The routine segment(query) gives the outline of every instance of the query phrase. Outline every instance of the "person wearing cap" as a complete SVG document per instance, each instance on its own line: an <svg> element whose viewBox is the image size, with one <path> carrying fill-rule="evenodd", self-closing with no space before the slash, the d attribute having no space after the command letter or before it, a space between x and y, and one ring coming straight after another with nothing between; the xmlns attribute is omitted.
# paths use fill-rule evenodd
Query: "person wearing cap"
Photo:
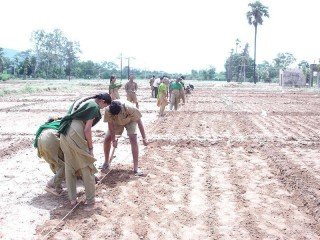
<svg viewBox="0 0 320 240"><path fill-rule="evenodd" d="M116 136L121 136L125 127L127 132L130 141L133 160L133 170L135 175L140 176L144 173L138 168L139 150L137 138L137 125L143 139L143 143L146 147L147 143L148 145L143 124L141 120L142 116L138 108L131 103L127 101L123 100L114 100L105 110L104 118L104 122L108 122L108 130L104 142L104 150L105 160L101 168L102 172L106 172L109 168L110 163L111 159L109 159L111 144L112 142L113 147L117 147L117 143Z"/></svg>
<svg viewBox="0 0 320 240"><path fill-rule="evenodd" d="M129 78L128 82L125 85L125 89L128 101L133 103L135 104L138 109L139 107L136 92L138 88L138 86L136 82L134 82L135 77L133 76L135 75L130 75Z"/></svg>

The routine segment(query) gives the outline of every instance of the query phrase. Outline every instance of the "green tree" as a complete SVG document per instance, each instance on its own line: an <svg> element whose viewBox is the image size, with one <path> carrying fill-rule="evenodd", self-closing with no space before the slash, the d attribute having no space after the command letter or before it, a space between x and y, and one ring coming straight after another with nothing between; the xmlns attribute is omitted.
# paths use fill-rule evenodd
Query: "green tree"
<svg viewBox="0 0 320 240"><path fill-rule="evenodd" d="M66 64L65 70L67 77L68 75L69 81L70 81L72 70L74 67L78 59L77 54L81 52L80 50L80 46L78 42L66 41L64 48Z"/></svg>
<svg viewBox="0 0 320 240"><path fill-rule="evenodd" d="M3 48L0 47L0 73L3 73L4 67L4 52Z"/></svg>
<svg viewBox="0 0 320 240"><path fill-rule="evenodd" d="M257 33L257 29L258 25L262 25L263 21L263 17L269 17L268 9L269 8L265 6L258 1L257 1L253 3L249 3L248 5L251 9L246 14L249 24L254 26L255 31L254 34L254 66L253 73L254 83L256 83L256 45Z"/></svg>
<svg viewBox="0 0 320 240"><path fill-rule="evenodd" d="M302 69L303 72L306 77L307 82L309 82L311 72L310 68L310 64L305 60L301 60L298 65L299 68Z"/></svg>
<svg viewBox="0 0 320 240"><path fill-rule="evenodd" d="M35 73L41 77L48 78L64 78L67 74L70 78L71 71L74 66L77 59L77 55L80 51L79 43L70 41L65 37L61 30L56 29L51 32L47 33L43 30L37 30L32 33L31 41L32 41L36 58Z"/></svg>
<svg viewBox="0 0 320 240"><path fill-rule="evenodd" d="M282 69L283 70L287 68L289 66L295 62L296 62L296 58L290 53L286 52L284 53L278 53L276 58L273 59L274 63L274 65L278 70Z"/></svg>
<svg viewBox="0 0 320 240"><path fill-rule="evenodd" d="M249 56L248 50L249 46L247 43L241 53L235 53L232 48L230 54L225 63L226 75L227 81L231 81L233 80L242 82L243 81L247 78L251 79L253 70L253 61Z"/></svg>

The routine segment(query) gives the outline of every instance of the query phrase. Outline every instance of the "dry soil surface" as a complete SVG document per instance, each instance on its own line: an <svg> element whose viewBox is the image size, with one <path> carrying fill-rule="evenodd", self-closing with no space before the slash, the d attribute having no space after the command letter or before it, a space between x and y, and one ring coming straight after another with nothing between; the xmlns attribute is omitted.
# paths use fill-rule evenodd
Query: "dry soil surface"
<svg viewBox="0 0 320 240"><path fill-rule="evenodd" d="M155 99L151 99L147 81L139 81L140 108L150 144L144 148L139 134L140 150L140 165L146 174L142 177L136 177L131 173L132 161L129 142L125 133L120 139L111 171L97 187L97 194L103 201L89 209L81 204L62 221L61 220L71 209L66 196L60 197L52 196L43 190L52 173L44 160L38 158L32 144L36 130L51 115L64 115L72 101L80 96L88 96L108 89L103 81L78 82L58 81L33 81L32 83L22 82L11 82L1 83L0 88L5 94L0 99L0 137L1 141L0 152L0 238L7 239L320 239L320 108L320 92L313 89L283 89L275 85L201 82L193 82L195 89L187 98L187 103L177 111L167 111L165 117L157 117L158 110ZM103 160L103 140L107 125L101 121L94 129L94 150L98 166ZM79 181L79 197L83 195L83 187ZM120 97L125 97L122 89Z"/></svg>

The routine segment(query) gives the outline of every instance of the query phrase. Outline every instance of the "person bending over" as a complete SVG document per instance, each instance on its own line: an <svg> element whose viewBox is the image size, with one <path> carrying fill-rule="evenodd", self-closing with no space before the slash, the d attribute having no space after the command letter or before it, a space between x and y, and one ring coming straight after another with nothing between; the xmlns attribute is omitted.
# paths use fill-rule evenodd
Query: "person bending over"
<svg viewBox="0 0 320 240"><path fill-rule="evenodd" d="M84 183L86 199L86 204L95 204L95 178L94 174L97 170L94 165L95 160L93 153L92 128L101 118L100 108L101 109L107 106L111 103L111 98L109 94L99 94L94 96L80 99L73 103L69 110L67 115L62 120L59 128L60 138L60 142L61 148L64 154L65 162L65 172L68 194L71 205L77 204L76 179L76 173L80 172Z"/></svg>
<svg viewBox="0 0 320 240"><path fill-rule="evenodd" d="M105 109L104 122L108 122L108 131L105 138L104 143L104 147L105 161L102 167L102 172L105 172L109 167L110 161L109 157L111 145L112 142L113 147L117 147L116 135L122 135L124 128L126 128L130 141L133 159L133 170L136 175L141 176L143 173L138 167L139 149L137 139L137 125L139 129L143 139L143 143L146 147L147 143L146 136L143 124L141 120L142 115L138 109L131 103L127 101L121 100L115 100Z"/></svg>

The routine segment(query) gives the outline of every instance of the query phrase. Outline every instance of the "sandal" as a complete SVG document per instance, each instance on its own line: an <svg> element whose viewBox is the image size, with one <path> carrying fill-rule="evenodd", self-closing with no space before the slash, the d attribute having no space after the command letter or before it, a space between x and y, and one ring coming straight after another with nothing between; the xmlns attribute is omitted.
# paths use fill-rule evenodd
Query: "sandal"
<svg viewBox="0 0 320 240"><path fill-rule="evenodd" d="M144 174L142 170L138 168L136 171L134 171L135 176L143 176Z"/></svg>
<svg viewBox="0 0 320 240"><path fill-rule="evenodd" d="M56 196L61 196L63 191L63 189L59 188L57 189L47 185L44 190L47 192L52 194Z"/></svg>
<svg viewBox="0 0 320 240"><path fill-rule="evenodd" d="M108 163L103 163L99 168L102 170L100 171L104 173L108 172L109 168L109 164Z"/></svg>
<svg viewBox="0 0 320 240"><path fill-rule="evenodd" d="M86 200L84 204L84 205L88 206L93 205L96 203L99 203L103 201L103 199L98 197L95 197L95 198L89 201Z"/></svg>
<svg viewBox="0 0 320 240"><path fill-rule="evenodd" d="M76 206L79 202L78 203L78 199L74 200L72 200L71 199L70 204L72 208Z"/></svg>

